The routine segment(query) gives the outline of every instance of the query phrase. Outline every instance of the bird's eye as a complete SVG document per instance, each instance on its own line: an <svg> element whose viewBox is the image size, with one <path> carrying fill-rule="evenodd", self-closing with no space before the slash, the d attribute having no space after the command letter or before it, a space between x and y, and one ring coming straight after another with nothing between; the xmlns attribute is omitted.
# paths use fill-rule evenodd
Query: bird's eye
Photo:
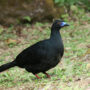
<svg viewBox="0 0 90 90"><path fill-rule="evenodd" d="M56 23L59 25L62 23L60 22Z"/></svg>

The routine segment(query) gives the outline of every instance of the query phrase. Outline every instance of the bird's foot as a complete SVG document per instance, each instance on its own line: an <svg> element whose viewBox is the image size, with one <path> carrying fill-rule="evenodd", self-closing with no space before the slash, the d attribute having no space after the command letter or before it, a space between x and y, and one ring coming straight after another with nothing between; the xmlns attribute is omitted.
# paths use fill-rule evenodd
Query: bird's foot
<svg viewBox="0 0 90 90"><path fill-rule="evenodd" d="M50 75L48 73L44 72L45 75L49 78L50 78Z"/></svg>
<svg viewBox="0 0 90 90"><path fill-rule="evenodd" d="M38 78L36 79L40 79L40 78L36 73L35 76Z"/></svg>

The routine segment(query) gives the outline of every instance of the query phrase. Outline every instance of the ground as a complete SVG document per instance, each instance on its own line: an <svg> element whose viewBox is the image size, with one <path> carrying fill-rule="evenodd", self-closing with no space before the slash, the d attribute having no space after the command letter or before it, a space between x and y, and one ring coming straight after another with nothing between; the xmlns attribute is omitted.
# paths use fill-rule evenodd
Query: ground
<svg viewBox="0 0 90 90"><path fill-rule="evenodd" d="M0 73L0 90L90 90L90 24L89 20L85 21L75 22L72 21L68 23L70 23L70 26L64 28L60 31L63 39L65 50L64 55L61 62L54 68L48 71L47 71L51 76L51 78L45 78L47 77L43 74L42 73L38 74L41 78L40 80L35 77L32 73L29 73L23 69L16 67L10 69L4 72ZM10 61L14 60L15 57L25 48L33 44L38 41L48 38L49 38L50 32L50 28L51 24L49 23L37 23L33 25L26 24L25 26L14 27L12 26L8 28L3 26L0 26L0 65L1 65ZM18 33L17 30L20 30Z"/></svg>

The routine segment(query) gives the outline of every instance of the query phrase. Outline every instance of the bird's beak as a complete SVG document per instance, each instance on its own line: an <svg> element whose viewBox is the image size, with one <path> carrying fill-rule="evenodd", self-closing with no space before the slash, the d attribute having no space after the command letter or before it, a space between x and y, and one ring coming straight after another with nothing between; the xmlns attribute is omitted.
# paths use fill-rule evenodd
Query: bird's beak
<svg viewBox="0 0 90 90"><path fill-rule="evenodd" d="M65 22L63 22L60 24L61 27L68 26L70 25Z"/></svg>

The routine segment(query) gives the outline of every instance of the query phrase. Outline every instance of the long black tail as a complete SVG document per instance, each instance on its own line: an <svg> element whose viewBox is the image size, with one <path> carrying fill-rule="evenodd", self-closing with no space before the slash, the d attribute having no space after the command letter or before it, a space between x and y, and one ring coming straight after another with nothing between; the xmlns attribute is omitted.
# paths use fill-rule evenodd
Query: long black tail
<svg viewBox="0 0 90 90"><path fill-rule="evenodd" d="M11 61L13 62L10 62L1 66L0 67L0 72L2 72L12 67L16 66L16 62L15 61Z"/></svg>

